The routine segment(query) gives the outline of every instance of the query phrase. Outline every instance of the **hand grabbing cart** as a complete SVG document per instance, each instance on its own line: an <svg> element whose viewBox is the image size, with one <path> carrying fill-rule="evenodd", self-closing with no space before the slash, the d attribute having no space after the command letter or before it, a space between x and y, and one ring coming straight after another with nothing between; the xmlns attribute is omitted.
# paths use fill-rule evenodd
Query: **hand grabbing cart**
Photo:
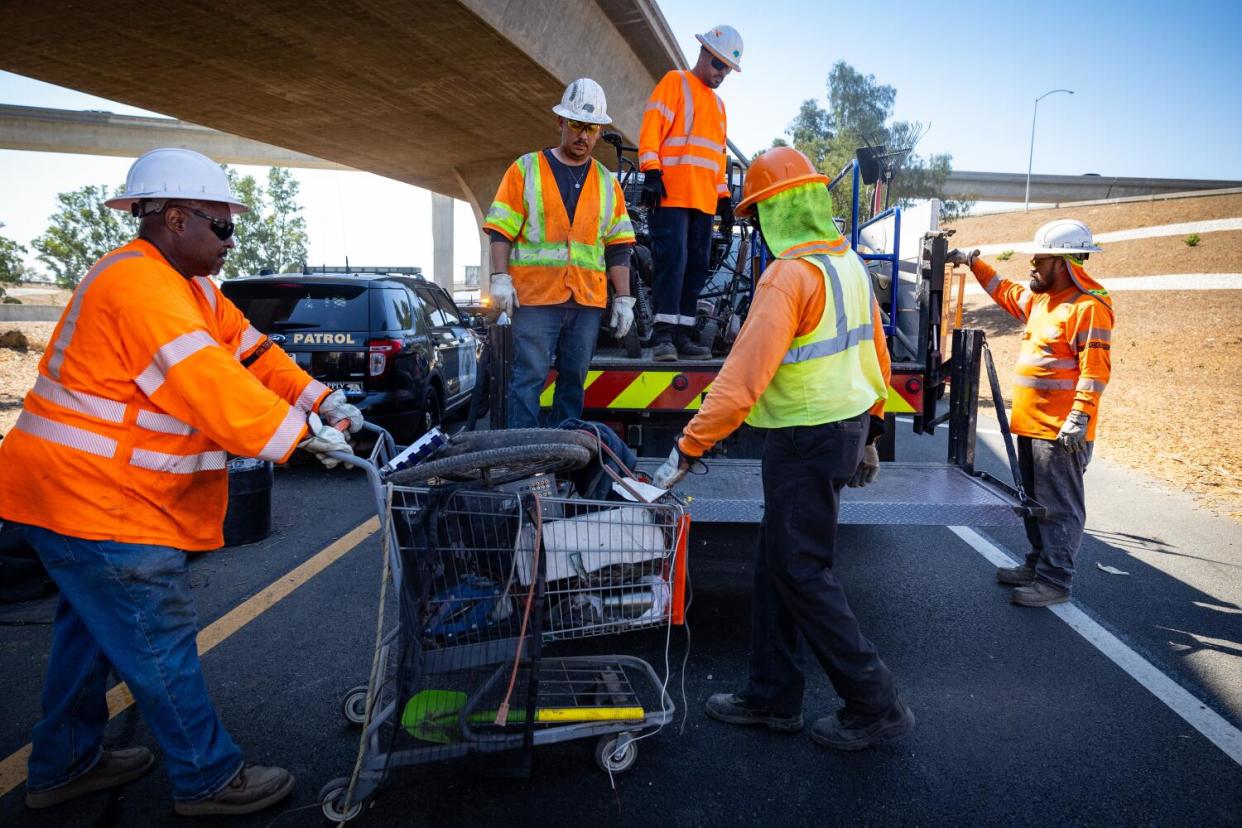
<svg viewBox="0 0 1242 828"><path fill-rule="evenodd" d="M450 445L411 469L393 471L389 461L398 451L387 432L368 426L378 438L369 460L342 455L340 459L366 471L380 518L385 570L380 596L375 653L369 682L347 692L342 705L346 719L363 727L353 773L327 783L319 795L324 816L338 824L353 819L392 771L457 760L503 762L507 771L527 771L534 746L594 737L598 767L613 775L631 769L637 758L637 741L671 721L675 709L665 683L647 661L627 655L549 655L544 645L681 622L688 519L681 504L586 500L561 494L552 475L532 469L572 469L598 449L598 439L578 432L538 431L559 441L559 450L520 444L536 432L475 437L476 445L515 441L520 445L471 452ZM390 580L399 619L385 630L384 609Z"/></svg>

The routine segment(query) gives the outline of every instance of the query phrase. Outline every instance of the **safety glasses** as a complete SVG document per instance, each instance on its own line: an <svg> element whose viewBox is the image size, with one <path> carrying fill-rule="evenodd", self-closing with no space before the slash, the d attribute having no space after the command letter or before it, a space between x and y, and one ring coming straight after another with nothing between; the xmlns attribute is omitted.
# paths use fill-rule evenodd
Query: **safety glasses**
<svg viewBox="0 0 1242 828"><path fill-rule="evenodd" d="M571 131L576 132L585 132L589 134L593 134L597 132L601 129L601 125L597 124L583 122L571 119L567 120L567 124Z"/></svg>
<svg viewBox="0 0 1242 828"><path fill-rule="evenodd" d="M714 56L713 55L710 59L711 66L718 71L723 71L727 74L733 70L724 62Z"/></svg>
<svg viewBox="0 0 1242 828"><path fill-rule="evenodd" d="M182 209L208 221L215 236L222 241L226 241L234 235L235 229L235 223L231 221L227 221L215 218L197 209L178 205Z"/></svg>
<svg viewBox="0 0 1242 828"><path fill-rule="evenodd" d="M1031 267L1038 270L1041 266L1051 262L1055 262L1058 257L1046 257L1034 258L1029 259Z"/></svg>

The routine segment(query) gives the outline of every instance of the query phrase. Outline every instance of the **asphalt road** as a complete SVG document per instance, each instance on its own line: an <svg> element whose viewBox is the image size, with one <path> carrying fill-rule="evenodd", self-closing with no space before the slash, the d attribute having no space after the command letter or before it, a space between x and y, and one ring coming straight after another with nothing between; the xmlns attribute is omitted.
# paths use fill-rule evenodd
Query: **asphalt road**
<svg viewBox="0 0 1242 828"><path fill-rule="evenodd" d="M858 526L841 529L838 570L865 631L875 640L920 723L907 739L861 754L835 754L800 736L734 728L705 719L701 706L710 693L738 688L746 669L752 531L697 527L693 536L691 632L683 707L680 666L688 638L675 630L671 652L677 723L640 745L638 764L612 786L593 763L590 741L539 749L530 778L508 779L458 774L398 775L356 824L525 825L658 824L1160 824L1237 825L1242 822L1242 768L1051 611L1014 608L994 581L994 566L948 528ZM1084 545L1075 599L1080 608L1235 727L1242 723L1242 548L1236 524L1207 516L1185 500L1100 461L1088 473L1091 536ZM295 794L286 804L229 825L323 825L316 797L320 785L352 768L357 734L339 715L340 697L367 676L375 620L380 562L377 542L371 537L224 640L204 657L206 676L221 715L250 761L285 764L299 777ZM197 557L190 570L203 628L366 520L373 508L361 474L303 464L277 472L276 533L261 543ZM38 695L51 632L47 605L0 614L0 669L7 679L0 728L0 758L23 748L38 714ZM98 793L47 812L26 811L20 786L0 799L0 826L177 825L160 761L154 772L119 791ZM643 656L664 670L663 632L651 631L598 640L599 648ZM107 743L156 745L132 706L111 721ZM839 704L821 672L808 664L807 716L829 715ZM898 441L902 459L940 459L944 438L909 438L904 427ZM1015 555L1023 549L1021 531L983 532ZM980 441L980 465L1000 468L985 433ZM1098 562L1130 572L1128 576L1105 575Z"/></svg>

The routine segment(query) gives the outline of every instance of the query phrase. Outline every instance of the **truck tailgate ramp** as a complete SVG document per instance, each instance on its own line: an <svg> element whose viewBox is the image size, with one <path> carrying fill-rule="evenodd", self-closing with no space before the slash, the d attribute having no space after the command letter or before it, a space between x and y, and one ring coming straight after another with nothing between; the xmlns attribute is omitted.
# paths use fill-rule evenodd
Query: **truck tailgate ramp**
<svg viewBox="0 0 1242 828"><path fill-rule="evenodd" d="M1000 526L1022 524L1023 515L1043 511L1029 500L1024 504L1012 490L984 473L971 474L953 464L884 462L877 480L867 487L843 490L839 524ZM759 460L707 459L707 474L687 476L674 490L686 500L693 521L697 523L759 524L763 514L763 498ZM661 462L642 460L639 467L652 474Z"/></svg>

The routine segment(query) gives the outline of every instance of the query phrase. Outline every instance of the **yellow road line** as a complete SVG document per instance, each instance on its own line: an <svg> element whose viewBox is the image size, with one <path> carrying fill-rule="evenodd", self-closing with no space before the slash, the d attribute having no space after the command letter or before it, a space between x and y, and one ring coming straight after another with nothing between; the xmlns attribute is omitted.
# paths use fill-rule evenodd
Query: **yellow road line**
<svg viewBox="0 0 1242 828"><path fill-rule="evenodd" d="M197 641L200 657L227 639L375 533L379 527L378 517L372 517L236 607L199 632ZM0 762L0 798L26 781L27 765L32 745L27 744ZM109 718L113 718L135 702L125 683L121 683L112 688L107 695Z"/></svg>

